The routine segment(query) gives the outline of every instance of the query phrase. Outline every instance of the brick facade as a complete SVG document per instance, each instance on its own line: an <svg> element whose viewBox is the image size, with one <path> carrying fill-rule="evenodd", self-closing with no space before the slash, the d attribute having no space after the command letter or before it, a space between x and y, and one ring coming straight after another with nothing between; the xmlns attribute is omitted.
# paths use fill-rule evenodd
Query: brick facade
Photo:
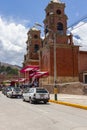
<svg viewBox="0 0 87 130"><path fill-rule="evenodd" d="M57 45L56 50L56 70L57 80L58 82L62 82L63 80L63 82L78 81L78 74L79 76L78 67L78 58L79 48L75 46L65 45ZM50 80L51 84L53 80L52 78L54 77L54 46L52 46L48 49L47 53L45 48L45 52L43 48L42 54L43 53L45 53L41 55L42 57L41 66L41 70L45 71L49 71L49 74L51 78L50 77L51 81Z"/></svg>
<svg viewBox="0 0 87 130"><path fill-rule="evenodd" d="M86 71L87 71L87 52L83 51L80 51L79 54L79 71L80 73Z"/></svg>
<svg viewBox="0 0 87 130"><path fill-rule="evenodd" d="M79 78L80 81L85 83L84 77L85 78L84 76L87 75L87 52L85 51L79 51L79 76L80 80ZM86 82L87 84L87 81Z"/></svg>

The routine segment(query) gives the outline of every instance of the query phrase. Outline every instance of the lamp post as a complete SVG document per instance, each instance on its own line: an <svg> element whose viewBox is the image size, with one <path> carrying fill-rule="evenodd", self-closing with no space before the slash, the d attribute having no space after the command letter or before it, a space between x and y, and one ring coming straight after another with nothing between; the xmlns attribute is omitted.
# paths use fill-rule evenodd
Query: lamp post
<svg viewBox="0 0 87 130"><path fill-rule="evenodd" d="M54 37L54 41L53 39L54 43L54 99L57 100L57 96L58 90L57 92L57 87L56 82L57 84L56 77L56 33L53 33Z"/></svg>
<svg viewBox="0 0 87 130"><path fill-rule="evenodd" d="M48 31L52 32L53 35L53 39L54 49L54 100L57 100L57 95L58 91L57 88L57 84L56 86L57 82L56 77L57 77L56 74L56 32L53 32L54 31L49 28L48 29L47 27ZM43 26L38 23L35 23L36 26L43 27Z"/></svg>

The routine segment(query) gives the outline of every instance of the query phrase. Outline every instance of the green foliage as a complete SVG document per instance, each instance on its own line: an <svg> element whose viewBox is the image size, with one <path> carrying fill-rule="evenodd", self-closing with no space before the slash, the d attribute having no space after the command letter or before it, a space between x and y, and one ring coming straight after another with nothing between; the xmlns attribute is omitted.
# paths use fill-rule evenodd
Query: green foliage
<svg viewBox="0 0 87 130"><path fill-rule="evenodd" d="M1 66L0 69L0 73L5 72L6 67L5 66Z"/></svg>
<svg viewBox="0 0 87 130"><path fill-rule="evenodd" d="M4 67L6 66L0 66L0 73L10 75L18 75L18 69L16 68L11 68L10 66Z"/></svg>

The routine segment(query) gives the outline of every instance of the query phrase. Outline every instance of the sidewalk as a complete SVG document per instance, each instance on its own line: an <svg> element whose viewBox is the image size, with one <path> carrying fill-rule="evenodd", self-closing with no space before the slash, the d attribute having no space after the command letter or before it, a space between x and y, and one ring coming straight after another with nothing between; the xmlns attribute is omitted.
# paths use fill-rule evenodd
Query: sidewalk
<svg viewBox="0 0 87 130"><path fill-rule="evenodd" d="M54 100L54 94L50 94L50 102L52 102L65 105L76 107L80 108L85 109L87 110L87 96L83 95L77 95L63 94L57 94L57 101Z"/></svg>

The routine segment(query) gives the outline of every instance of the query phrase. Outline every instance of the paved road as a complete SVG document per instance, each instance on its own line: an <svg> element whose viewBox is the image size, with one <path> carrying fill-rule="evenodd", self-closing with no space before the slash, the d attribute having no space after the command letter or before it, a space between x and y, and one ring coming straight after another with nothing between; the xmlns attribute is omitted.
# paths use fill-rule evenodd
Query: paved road
<svg viewBox="0 0 87 130"><path fill-rule="evenodd" d="M20 99L11 98L13 99L11 99L6 97L0 93L0 130L87 130L87 110L80 109L67 106L65 106L57 104L52 103L44 104L39 104L33 105L35 104L29 104L28 102L24 102Z"/></svg>

